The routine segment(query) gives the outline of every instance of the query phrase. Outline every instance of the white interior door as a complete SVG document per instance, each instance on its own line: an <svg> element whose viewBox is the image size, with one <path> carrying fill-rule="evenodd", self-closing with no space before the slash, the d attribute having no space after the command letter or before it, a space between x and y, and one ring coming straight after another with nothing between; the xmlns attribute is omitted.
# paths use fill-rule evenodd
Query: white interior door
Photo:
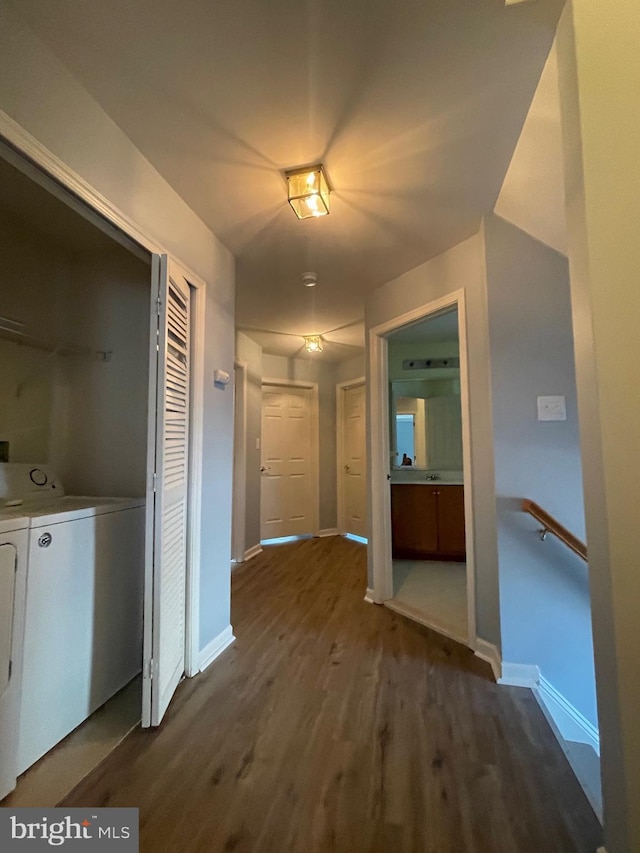
<svg viewBox="0 0 640 853"><path fill-rule="evenodd" d="M366 491L366 442L365 438L366 412L365 384L343 390L343 403L341 479L342 499L342 532L367 538Z"/></svg>
<svg viewBox="0 0 640 853"><path fill-rule="evenodd" d="M312 430L312 389L280 386L263 386L261 447L262 451L261 476L261 540L294 535L311 534L316 533L314 490L318 489L314 477Z"/></svg>
<svg viewBox="0 0 640 853"><path fill-rule="evenodd" d="M185 668L185 636L189 407L190 343L190 289L186 277L165 255L153 257L153 303L156 308L156 329L153 320L150 365L150 400L149 481L147 493L147 519L143 693L143 726L159 725Z"/></svg>

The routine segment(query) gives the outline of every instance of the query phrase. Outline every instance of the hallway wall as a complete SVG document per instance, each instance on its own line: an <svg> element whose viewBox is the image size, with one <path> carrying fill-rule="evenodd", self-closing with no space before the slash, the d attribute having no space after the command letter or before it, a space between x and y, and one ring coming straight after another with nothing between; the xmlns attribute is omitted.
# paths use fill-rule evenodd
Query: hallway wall
<svg viewBox="0 0 640 853"><path fill-rule="evenodd" d="M539 523L521 511L521 499L530 497L581 539L585 538L582 480L568 264L566 258L493 214L484 220L492 377L492 387L503 661L539 666L542 675L597 729L597 720L588 567L552 535L544 544L538 538ZM565 395L568 420L555 422L537 421L537 395Z"/></svg>

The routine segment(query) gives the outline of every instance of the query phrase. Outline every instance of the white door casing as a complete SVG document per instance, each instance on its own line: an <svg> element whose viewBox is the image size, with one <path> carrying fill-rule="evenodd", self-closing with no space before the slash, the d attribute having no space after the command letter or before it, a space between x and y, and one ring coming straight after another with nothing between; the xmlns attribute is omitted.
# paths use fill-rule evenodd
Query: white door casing
<svg viewBox="0 0 640 853"><path fill-rule="evenodd" d="M369 329L369 384L370 446L371 450L369 496L371 535L369 541L368 558L373 577L372 599L379 603L393 597L393 573L391 551L392 538L390 492L390 433L389 414L388 349L387 336L395 330L451 307L457 307L459 332L462 429L466 547L467 615L469 644L477 650L475 599L475 569L472 472L471 464L470 417L468 364L466 329L466 303L464 290L459 290Z"/></svg>
<svg viewBox="0 0 640 853"><path fill-rule="evenodd" d="M246 542L246 513L247 473L247 374L248 366L246 362L236 361L234 365L234 443L233 476L232 523L232 559L236 562L243 562L245 558Z"/></svg>
<svg viewBox="0 0 640 853"><path fill-rule="evenodd" d="M152 473L147 492L147 508L143 693L143 726L159 725L185 669L185 630L188 496L189 482L190 320L190 288L186 276L166 255L153 255L154 286L152 296L156 304L156 326L151 335L149 427L149 469Z"/></svg>
<svg viewBox="0 0 640 853"><path fill-rule="evenodd" d="M337 481L338 485L338 529L340 533L349 533L366 538L368 533L366 495L366 387L362 378L354 382L337 385L338 437L337 435L338 457Z"/></svg>
<svg viewBox="0 0 640 853"><path fill-rule="evenodd" d="M318 532L317 404L317 387L289 384L275 384L275 380L263 382L261 449L261 540L297 535L314 534Z"/></svg>

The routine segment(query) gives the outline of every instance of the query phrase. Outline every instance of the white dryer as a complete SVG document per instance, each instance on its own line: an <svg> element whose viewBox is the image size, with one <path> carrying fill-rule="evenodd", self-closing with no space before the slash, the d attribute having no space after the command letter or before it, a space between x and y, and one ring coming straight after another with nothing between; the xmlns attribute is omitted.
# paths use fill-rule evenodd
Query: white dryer
<svg viewBox="0 0 640 853"><path fill-rule="evenodd" d="M18 773L17 766L18 733L22 662L25 594L29 520L14 511L0 511L0 800L14 789Z"/></svg>
<svg viewBox="0 0 640 853"><path fill-rule="evenodd" d="M0 503L13 504L11 511L28 518L28 556L20 719L17 764L18 774L22 773L141 671L145 518L144 499L68 496L54 473L45 465L0 464Z"/></svg>

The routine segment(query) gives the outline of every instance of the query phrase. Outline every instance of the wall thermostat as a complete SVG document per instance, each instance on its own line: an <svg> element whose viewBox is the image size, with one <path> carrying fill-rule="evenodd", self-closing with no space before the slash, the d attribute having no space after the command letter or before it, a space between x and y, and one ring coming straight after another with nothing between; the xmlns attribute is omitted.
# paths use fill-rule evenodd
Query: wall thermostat
<svg viewBox="0 0 640 853"><path fill-rule="evenodd" d="M230 378L229 373L225 371L217 368L214 372L214 382L217 384L225 385L229 384Z"/></svg>

